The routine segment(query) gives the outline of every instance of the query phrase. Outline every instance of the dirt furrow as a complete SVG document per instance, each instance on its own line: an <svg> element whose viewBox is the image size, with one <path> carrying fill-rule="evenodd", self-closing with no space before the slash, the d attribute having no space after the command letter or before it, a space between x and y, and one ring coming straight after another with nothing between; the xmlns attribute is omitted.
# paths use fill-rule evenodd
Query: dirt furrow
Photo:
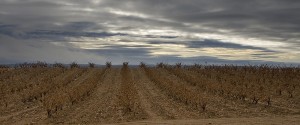
<svg viewBox="0 0 300 125"><path fill-rule="evenodd" d="M18 112L15 112L7 116L1 117L0 118L0 123L3 124L33 124L38 122L46 118L47 117L45 112L44 111L42 107L38 106L36 106L22 110Z"/></svg>
<svg viewBox="0 0 300 125"><path fill-rule="evenodd" d="M174 83L180 84L184 84L189 90L196 91L204 97L207 103L207 107L206 107L208 114L209 112L209 117L223 117L238 116L236 111L237 109L238 108L242 108L236 105L234 106L223 103L228 102L230 101L225 100L214 95L210 95L209 93L204 92L196 87L191 85L184 80L176 76L171 72L168 71L164 69L157 69L156 73L157 72L158 72L167 79L171 79Z"/></svg>
<svg viewBox="0 0 300 125"><path fill-rule="evenodd" d="M138 94L140 98L141 104L143 108L146 112L149 118L149 119L153 119L153 120L157 119L161 119L163 118L156 113L158 112L153 111L153 106L151 101L148 93L146 89L145 91L144 88L146 86L140 86L146 81L143 79L141 79L142 75L140 71L137 70L139 69L134 69L132 70L133 78L134 82L135 80L135 85L138 91ZM146 95L147 93L148 95Z"/></svg>
<svg viewBox="0 0 300 125"><path fill-rule="evenodd" d="M9 113L5 113L5 115L2 115L0 119L0 124L24 124L37 123L45 120L46 118L47 120L47 115L45 110L42 106L42 104L38 101L32 101L34 102L22 103L17 103L17 105L15 105L13 109L4 109L7 110L11 110L5 112L11 112ZM81 70L67 70L66 72L62 73L58 76L57 76L53 82L60 82L66 78L66 77L75 76L79 71L80 75L80 76L88 72ZM50 84L54 84L52 83L47 83ZM83 74L80 73L83 72Z"/></svg>
<svg viewBox="0 0 300 125"><path fill-rule="evenodd" d="M260 104L255 105L248 102L241 101L224 98L217 95L213 95L210 93L203 92L203 91L195 86L193 86L183 79L180 78L176 76L171 72L168 71L164 69L160 69L156 72L162 73L160 74L172 80L176 83L181 84L185 84L189 89L197 91L203 95L206 99L208 104L207 106L207 110L213 112L213 114L210 114L210 117L223 117L221 118L228 117L246 117L250 115L253 116L268 116L276 114L280 115L287 114L292 111L278 108L279 107L267 107L266 105Z"/></svg>
<svg viewBox="0 0 300 125"><path fill-rule="evenodd" d="M299 114L300 110L299 106L300 106L299 96L296 96L292 98L290 98L288 92L282 90L282 95L278 95L278 93L276 93L276 89L272 88L273 87L271 83L273 82L269 81L262 84L268 84L266 85L261 85L264 86L269 86L268 89L269 92L265 91L266 94L263 94L259 92L257 92L261 94L259 95L262 95L257 103L257 105L261 107L265 107L268 104L266 100L266 99L261 98L265 96L265 95L269 95L270 99L270 107L272 107L268 109L273 109L278 110L275 112L282 111L279 113L283 114L281 113L287 112ZM253 102L252 95L249 94L250 88L247 89L242 90L247 92L244 93L246 94L245 100L246 101L242 101L237 99L231 99L231 101L242 103L242 105L248 104L248 105ZM183 68L182 71L184 73L188 75L193 77L197 77L205 74L205 73L197 71L197 69L188 70ZM229 98L223 95L218 94L216 94L216 96L218 96L221 98ZM296 91L292 93L295 94L299 94L299 91ZM261 89L262 92L263 90L263 88L259 88ZM231 90L234 91L234 89ZM248 90L248 95L247 93Z"/></svg>
<svg viewBox="0 0 300 125"><path fill-rule="evenodd" d="M272 105L269 106L261 101L255 104L247 99L243 100L220 94L215 92L213 86L216 81L207 82L206 86L212 87L212 91L208 91L201 86L197 86L198 82L207 81L206 77L196 78L198 74L182 69L183 73L163 68L130 68L126 64L122 69L117 67L105 69L97 68L76 68L64 70L52 69L19 70L15 72L11 71L7 73L2 74L1 78L5 78L0 85L4 85L4 81L10 81L6 83L14 88L13 84L20 88L27 88L6 94L9 100L0 96L0 104L6 101L7 105L0 105L0 124L203 124L259 124L274 124L278 118L285 118L278 121L282 124L299 124L299 120L295 119L299 117L299 109L295 102L290 107L289 101L295 101L300 100L296 91L294 97L278 103L283 97L276 100L272 100ZM205 110L201 110L202 100L205 104ZM287 121L291 115L296 116L293 120ZM0 86L0 90L5 90L3 86ZM270 120L274 119L274 122L265 121ZM33 71L26 74L23 72ZM26 101L21 101L24 99L29 99ZM16 76L12 75L16 72ZM277 104L284 103L281 105Z"/></svg>
<svg viewBox="0 0 300 125"><path fill-rule="evenodd" d="M146 111L149 112L150 115L152 119L157 119L155 120L164 119L191 119L204 117L199 112L191 110L186 106L182 104L176 102L171 99L167 96L152 82L149 79L146 75L143 69L134 69L133 72L137 84L136 85L142 99L141 99Z"/></svg>
<svg viewBox="0 0 300 125"><path fill-rule="evenodd" d="M131 122L116 124L113 125L158 125L299 125L300 121L300 117L299 115L295 115L293 116L273 117L262 117L242 118L226 118L206 119L202 119L184 120L186 119L180 120L159 120L153 121L149 120L143 121Z"/></svg>
<svg viewBox="0 0 300 125"><path fill-rule="evenodd" d="M103 79L100 80L98 85L96 89L91 96L87 98L83 101L67 109L62 112L57 114L55 117L51 119L51 123L80 123L89 124L93 123L114 122L120 119L118 113L115 102L116 94L119 82L118 83L119 76L120 78L119 70L117 69L107 69L105 74L104 75ZM101 77L103 76L98 76Z"/></svg>

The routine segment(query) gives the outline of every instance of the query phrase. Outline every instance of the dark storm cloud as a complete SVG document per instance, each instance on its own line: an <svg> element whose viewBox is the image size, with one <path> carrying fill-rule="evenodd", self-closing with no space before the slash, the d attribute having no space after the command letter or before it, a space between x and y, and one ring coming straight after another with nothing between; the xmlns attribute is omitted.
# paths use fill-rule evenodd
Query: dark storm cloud
<svg viewBox="0 0 300 125"><path fill-rule="evenodd" d="M106 1L105 3L110 6L115 6L124 10L136 12L141 12L158 17L160 17L180 22L190 23L202 25L217 29L221 28L231 30L231 33L246 36L256 37L266 39L278 38L287 42L293 38L299 38L300 34L300 26L298 22L300 22L300 1L296 0L254 0L248 1L226 0L190 0L186 1L178 0L163 0L165 1L157 0L152 1L144 0L135 1L127 0L122 0L120 1Z"/></svg>
<svg viewBox="0 0 300 125"><path fill-rule="evenodd" d="M46 61L50 63L59 62L66 63L70 63L71 61L75 61L79 63L86 63L90 61L102 63L106 62L103 60L105 59L100 56L88 53L86 53L82 50L70 47L66 47L56 46L48 42L44 42L29 40L21 40L6 36L4 36L0 34L0 63L3 64L9 64L26 62L41 61Z"/></svg>
<svg viewBox="0 0 300 125"><path fill-rule="evenodd" d="M79 32L63 31L46 31L42 30L40 31L36 31L30 32L25 35L29 35L27 36L35 38L43 37L41 38L46 37L52 37L50 36L55 37L107 37L119 35L125 35L127 34L114 33L100 32L102 33L92 32Z"/></svg>
<svg viewBox="0 0 300 125"><path fill-rule="evenodd" d="M131 35L132 37L136 37L147 38L151 38L149 39L154 38L160 38L169 39L173 39L178 38L178 36L174 36L160 35Z"/></svg>
<svg viewBox="0 0 300 125"><path fill-rule="evenodd" d="M17 25L7 24L0 24L0 34L9 36L14 38L23 39L27 39L40 38L44 39L46 38L52 40L63 39L67 37L101 37L99 38L114 36L123 36L128 34L121 33L117 33L99 32L88 32L91 30L96 28L99 29L104 29L104 28L92 22L71 22L61 26L56 26L56 30L37 30L27 31L26 29L22 29L21 27Z"/></svg>
<svg viewBox="0 0 300 125"><path fill-rule="evenodd" d="M102 38L104 37L117 36L115 35L122 36L127 34L116 33L98 32L81 32L63 31L54 31L40 30L23 33L19 33L13 32L9 30L1 30L0 28L0 34L6 35L15 38L24 39L41 38L46 38L54 40L57 39L63 39L67 37L98 37Z"/></svg>
<svg viewBox="0 0 300 125"><path fill-rule="evenodd" d="M82 37L97 38L113 38L123 42L127 40L140 43L142 45L130 45L131 48L113 43L102 43L108 47L106 48L91 50L83 50L88 54L92 53L107 57L124 58L138 60L144 59L150 61L168 60L176 62L181 59L190 62L195 61L199 58L220 62L227 62L217 57L179 57L180 53L156 57L149 52L155 48L150 45L159 45L164 46L165 44L182 45L187 47L184 49L211 48L238 49L242 51L248 49L261 51L266 53L251 53L250 55L258 60L267 58L276 59L280 57L271 54L277 54L282 51L277 49L282 49L287 52L300 53L300 1L298 0L189 0L91 0L87 1L77 0L0 0L0 38L1 46L18 46L17 44L24 46L28 45L36 48L48 46L57 49L57 47L49 43L58 41L72 42L65 38L78 38ZM194 36L200 33L222 35L229 39L219 38L215 38L213 35L208 38L204 34L202 39L207 40L199 40L200 35ZM277 48L262 46L265 41L271 41L271 43L280 43L285 46L276 46ZM38 43L42 40L51 41L48 43L38 44L33 44L25 41L31 41ZM0 58L4 60L15 60L14 57L7 57L3 54ZM234 37L243 38L243 40L229 41ZM258 43L251 43L251 39L258 39ZM236 55L232 54L227 56L233 57ZM7 41L14 40L13 44ZM26 54L20 51L19 55ZM299 59L299 55L294 61ZM2 51L2 53L9 53L8 52ZM99 44L104 41L98 41ZM49 47L48 51L52 51Z"/></svg>
<svg viewBox="0 0 300 125"><path fill-rule="evenodd" d="M215 28L223 28L233 30L236 34L256 36L265 38L270 37L277 37L276 35L284 34L281 37L295 36L299 34L292 35L287 33L293 32L299 33L300 25L299 27L300 18L299 14L300 10L300 2L296 0L254 0L248 1L226 0L190 0L186 1L178 0L153 0L155 1L143 0L136 1L128 0L103 0L98 3L94 3L91 1L86 2L66 0L62 2L54 0L50 1L43 0L43 1L32 0L22 1L21 0L15 1L6 0L1 2L1 7L0 11L11 17L27 18L31 21L36 21L40 20L45 21L42 17L47 16L49 18L53 18L49 21L61 20L62 21L71 21L67 18L81 20L75 16L82 16L82 18L89 17L94 17L90 19L100 18L101 20L89 20L97 22L97 21L104 22L109 21L113 22L117 21L108 19L121 19L120 22L123 20L132 20L130 25L134 25L133 22L146 22L147 25L151 24L156 25L163 24L168 26L170 25L176 28L183 28L180 22L185 23L192 23L204 25ZM132 16L105 16L108 20L101 18L104 14L91 16L88 12L84 15L78 12L72 17L70 17L71 12L69 8L76 8L80 10L80 7L89 7L96 10L100 8L108 7L131 12L138 12L155 17L168 19L175 22L169 22L159 21L154 18L152 19L145 19ZM277 30L282 30L286 32L277 32ZM41 19L34 19L38 17ZM122 22L125 24L128 22ZM268 34L265 37L264 34ZM5 20L10 20L6 18Z"/></svg>
<svg viewBox="0 0 300 125"><path fill-rule="evenodd" d="M63 27L66 28L68 30L77 31L81 31L95 29L102 29L105 27L100 26L94 22L72 22L67 24Z"/></svg>
<svg viewBox="0 0 300 125"><path fill-rule="evenodd" d="M0 22L0 34L9 36L13 36L17 35L18 32L15 32L15 28L18 27L16 25L2 24Z"/></svg>
<svg viewBox="0 0 300 125"><path fill-rule="evenodd" d="M111 57L146 57L151 56L149 51L145 49L140 49L143 48L139 46L139 48L133 47L135 48L129 48L126 46L109 46L104 49L91 49L87 50L87 51L95 53L101 55Z"/></svg>

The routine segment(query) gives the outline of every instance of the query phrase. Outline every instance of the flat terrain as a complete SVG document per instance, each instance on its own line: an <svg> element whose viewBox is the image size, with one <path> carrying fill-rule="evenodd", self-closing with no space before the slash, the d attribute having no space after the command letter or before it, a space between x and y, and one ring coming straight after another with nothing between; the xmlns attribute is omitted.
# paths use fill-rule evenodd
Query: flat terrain
<svg viewBox="0 0 300 125"><path fill-rule="evenodd" d="M75 68L71 69L59 68L30 68L8 69L1 69L0 76L1 93L0 116L0 124L118 124L122 125L133 124L266 124L300 124L300 101L299 82L295 83L294 89L291 96L283 84L281 96L271 93L274 91L261 87L260 93L265 96L257 96L258 100L257 103L253 102L251 94L246 93L246 98L240 99L231 93L226 94L225 88L216 86L210 87L206 84L204 86L193 84L192 78L198 84L202 82L196 78L202 75L192 70L180 69L180 71L163 68L121 68ZM270 104L265 101L265 97L271 97ZM212 90L218 90L223 88L222 92ZM232 88L232 92L238 85ZM185 73L180 75L178 72ZM178 91L183 93L174 93Z"/></svg>

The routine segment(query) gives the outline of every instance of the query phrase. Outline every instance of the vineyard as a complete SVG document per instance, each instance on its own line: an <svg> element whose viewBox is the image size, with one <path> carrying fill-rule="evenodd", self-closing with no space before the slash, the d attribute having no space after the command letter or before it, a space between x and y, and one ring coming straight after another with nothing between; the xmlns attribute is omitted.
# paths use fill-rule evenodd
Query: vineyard
<svg viewBox="0 0 300 125"><path fill-rule="evenodd" d="M299 124L300 108L300 67L275 66L263 65L258 66L210 65L183 65L179 63L172 65L162 63L152 66L146 64L142 62L139 66L130 66L128 62L124 62L121 67L113 66L111 62L107 62L105 66L100 66L90 63L85 67L79 65L74 62L68 65L57 63L52 65L41 62L35 63L27 63L19 64L13 67L5 66L0 66L0 124L81 124L118 123L143 121L185 120L198 120L213 119L234 118L249 119L258 117L265 118L276 117L280 118L284 117L297 119L291 123ZM179 121L178 124L184 124Z"/></svg>

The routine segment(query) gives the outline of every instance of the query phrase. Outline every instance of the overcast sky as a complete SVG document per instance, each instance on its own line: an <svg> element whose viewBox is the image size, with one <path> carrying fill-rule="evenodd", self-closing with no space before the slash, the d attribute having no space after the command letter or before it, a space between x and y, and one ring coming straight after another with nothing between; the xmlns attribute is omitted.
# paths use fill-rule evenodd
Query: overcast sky
<svg viewBox="0 0 300 125"><path fill-rule="evenodd" d="M136 64L142 61L149 63L166 62L170 63L181 62L188 64L195 63L241 63L241 64L282 62L289 63L300 63L300 0L0 0L0 63L15 63L37 61L45 61L51 63L56 62L69 63L73 61L80 63L95 62L93 63L103 64L107 61L111 61L115 64L128 61L132 64Z"/></svg>

